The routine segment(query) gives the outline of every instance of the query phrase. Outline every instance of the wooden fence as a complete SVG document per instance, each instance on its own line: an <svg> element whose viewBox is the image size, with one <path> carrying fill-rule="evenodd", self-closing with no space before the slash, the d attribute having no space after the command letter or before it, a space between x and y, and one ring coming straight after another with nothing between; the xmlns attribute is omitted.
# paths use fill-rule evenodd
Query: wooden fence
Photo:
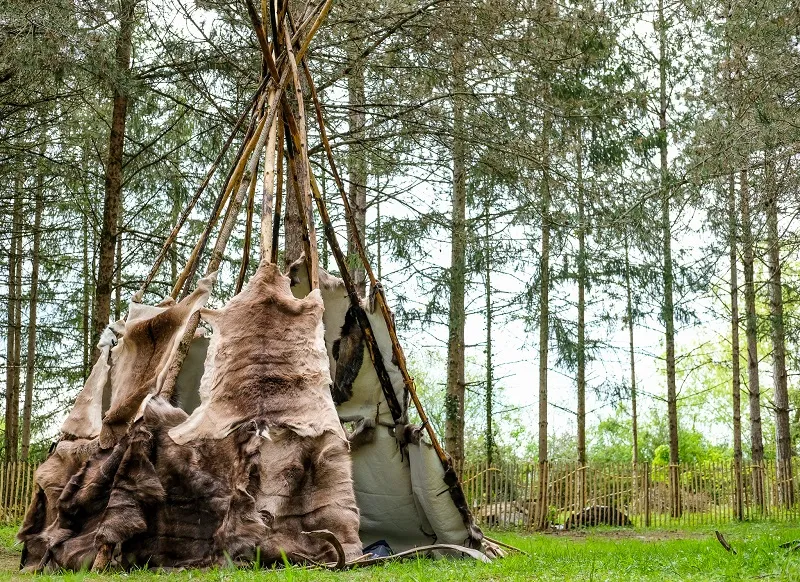
<svg viewBox="0 0 800 582"><path fill-rule="evenodd" d="M626 518L636 526L671 527L685 525L717 524L737 520L736 475L733 461L692 465L680 464L670 476L671 467L665 466L594 463L581 467L574 463L552 463L547 466L544 506L547 510L547 521L552 525L585 525L593 520L615 525L625 525ZM506 463L489 467L479 464L464 464L460 472L466 498L479 524L490 527L511 528L535 528L537 515L540 465L535 463ZM744 464L741 473L741 511L743 519L754 520L762 519L785 520L800 519L800 463L793 460L792 472L784 471L786 477L780 478L774 461L759 466ZM24 462L0 464L0 523L20 523L32 497L35 464ZM677 492L680 511L672 512L672 499Z"/></svg>
<svg viewBox="0 0 800 582"><path fill-rule="evenodd" d="M33 489L33 476L37 465L26 462L11 462L0 464L0 523L17 523L21 522L31 501Z"/></svg>
<svg viewBox="0 0 800 582"><path fill-rule="evenodd" d="M665 466L595 463L582 467L575 464L552 463L547 466L544 506L547 512L547 523L556 526L587 525L594 521L614 525L626 525L626 519L636 526L670 526L715 524L737 520L738 506L736 491L737 477L733 461L698 464L681 464L676 467ZM479 524L490 527L536 527L537 519L540 465L535 463L511 463L488 467L484 464L464 464L460 473L467 500ZM788 520L800 518L800 479L797 462L793 462L793 471L783 473L788 476L780 479L775 462L767 462L759 466L745 464L741 471L741 518L749 520L769 519ZM678 498L677 511L673 510L673 497L676 493Z"/></svg>

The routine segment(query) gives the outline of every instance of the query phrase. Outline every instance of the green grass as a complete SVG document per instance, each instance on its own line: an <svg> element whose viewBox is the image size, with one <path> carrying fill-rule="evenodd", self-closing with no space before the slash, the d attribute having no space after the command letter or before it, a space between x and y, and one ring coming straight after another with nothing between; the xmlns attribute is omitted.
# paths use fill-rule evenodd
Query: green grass
<svg viewBox="0 0 800 582"><path fill-rule="evenodd" d="M712 527L684 528L680 530L632 529L623 530L601 529L573 534L540 534L494 533L495 537L523 549L529 556L513 555L487 565L465 560L417 560L337 573L298 568L274 570L242 569L220 569L173 572L169 574L141 571L119 574L68 573L44 576L23 576L13 572L14 560L18 560L19 549L13 546L14 527L0 528L0 550L3 554L0 565L7 569L0 574L0 579L26 579L32 582L106 580L123 581L196 580L200 582L223 581L302 581L399 580L444 582L461 580L487 582L497 580L609 581L740 580L766 579L777 580L800 580L800 552L791 552L778 547L780 543L800 539L800 527L783 523L745 524L720 526L729 543L738 551L737 555L728 554L715 539Z"/></svg>

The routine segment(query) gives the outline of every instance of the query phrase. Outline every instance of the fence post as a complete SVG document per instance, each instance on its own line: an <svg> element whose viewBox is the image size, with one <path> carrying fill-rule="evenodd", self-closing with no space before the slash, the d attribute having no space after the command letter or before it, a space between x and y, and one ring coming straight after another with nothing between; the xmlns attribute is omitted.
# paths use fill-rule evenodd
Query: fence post
<svg viewBox="0 0 800 582"><path fill-rule="evenodd" d="M644 494L645 525L645 526L650 527L651 518L650 513L650 464L645 461L644 466L643 480L644 484L643 488Z"/></svg>

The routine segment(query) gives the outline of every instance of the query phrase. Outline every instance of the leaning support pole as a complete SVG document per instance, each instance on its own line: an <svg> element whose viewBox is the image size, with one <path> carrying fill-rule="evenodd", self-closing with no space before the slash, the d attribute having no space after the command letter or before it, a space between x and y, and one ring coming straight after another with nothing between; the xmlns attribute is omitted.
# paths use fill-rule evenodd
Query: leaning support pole
<svg viewBox="0 0 800 582"><path fill-rule="evenodd" d="M260 229L260 256L262 260L270 260L272 256L273 240L273 213L275 186L276 154L277 129L279 124L276 120L270 127L265 156Z"/></svg>
<svg viewBox="0 0 800 582"><path fill-rule="evenodd" d="M245 236L241 262L235 289L235 294L239 294L243 287L247 274L249 264L252 234L252 226L254 213L255 193L257 182L257 173L253 173L251 177L248 192L247 216L245 228Z"/></svg>
<svg viewBox="0 0 800 582"><path fill-rule="evenodd" d="M284 141L283 130L283 125L281 122L278 127L276 162L276 186L274 210L272 225L272 241L271 252L268 258L270 262L276 264L278 260L278 254L280 227L282 214L283 176L283 145Z"/></svg>
<svg viewBox="0 0 800 582"><path fill-rule="evenodd" d="M254 107L267 84L268 80L266 77L254 94L246 109L242 112L221 150L215 159L192 199L183 212L167 238L160 252L140 288L134 296L134 301L141 301L148 287L154 278L183 226L210 182L247 116ZM222 192L215 205L215 209L220 207L222 203ZM236 157L241 155L241 148Z"/></svg>
<svg viewBox="0 0 800 582"><path fill-rule="evenodd" d="M210 233L221 214L223 206L236 190L235 195L229 206L207 269L207 274L216 271L219 267L240 206L245 196L250 179L256 174L261 154L272 128L277 122L278 111L282 109L284 118L297 134L297 128L284 91L294 68L293 78L297 78L296 67L308 48L313 37L330 8L332 0L327 0L317 12L316 18L296 56L289 51L283 53L277 62L273 59L269 45L260 41L265 62L270 75L262 80L259 96L255 99L259 104L253 110L251 126L256 128L246 136L233 167L227 178L225 187L210 221L184 270L173 288L173 297L177 297L183 287L183 295L187 294L202 252ZM191 319L172 362L161 391L162 396L172 398L177 378L199 324L199 315ZM247 0L250 14L258 34L263 36L264 32L257 14L252 8L252 0ZM258 119L259 109L266 102L268 111ZM271 82L275 91L264 92ZM309 168L305 162L302 169L310 175ZM283 68L282 74L278 75L278 65ZM316 257L315 245L310 255ZM286 59L290 59L293 67L286 64ZM290 38L288 44L295 42L297 38ZM312 9L309 20L315 15ZM307 219L311 214L303 214Z"/></svg>
<svg viewBox="0 0 800 582"><path fill-rule="evenodd" d="M335 182L342 198L345 211L345 216L355 235L356 248L370 282L371 288L376 290L376 300L383 317L389 333L392 345L393 355L400 370L406 387L434 448L447 473L449 470L455 476L451 461L441 446L422 404L417 394L413 378L409 374L404 353L398 339L393 318L389 309L382 287L375 278L360 237L343 183L337 169L326 131L320 102L312 79L306 63L302 61L304 71L314 105L321 138ZM326 229L329 243L333 249L336 234L329 235ZM324 200L320 195L318 205L325 206ZM348 271L339 264L339 269L344 272ZM312 178L312 187L316 184Z"/></svg>

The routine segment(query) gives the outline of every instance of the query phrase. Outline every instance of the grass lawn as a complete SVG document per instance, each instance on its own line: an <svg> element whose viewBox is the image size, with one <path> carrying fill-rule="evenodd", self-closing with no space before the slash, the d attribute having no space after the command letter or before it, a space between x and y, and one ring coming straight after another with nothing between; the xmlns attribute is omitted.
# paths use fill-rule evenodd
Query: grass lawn
<svg viewBox="0 0 800 582"><path fill-rule="evenodd" d="M21 549L14 544L15 527L0 527L0 580L25 579L38 582L97 580L133 581L182 580L213 581L302 581L399 580L444 582L461 580L487 582L495 580L612 581L731 580L800 580L800 553L778 548L781 543L800 539L800 525L780 523L728 524L720 528L738 555L733 555L725 551L715 538L712 526L679 530L603 529L575 533L527 534L493 532L494 536L527 552L528 556L516 554L487 565L465 560L417 560L337 573L297 568L275 570L227 569L162 573L140 571L122 574L67 573L49 576L23 576L15 572Z"/></svg>

